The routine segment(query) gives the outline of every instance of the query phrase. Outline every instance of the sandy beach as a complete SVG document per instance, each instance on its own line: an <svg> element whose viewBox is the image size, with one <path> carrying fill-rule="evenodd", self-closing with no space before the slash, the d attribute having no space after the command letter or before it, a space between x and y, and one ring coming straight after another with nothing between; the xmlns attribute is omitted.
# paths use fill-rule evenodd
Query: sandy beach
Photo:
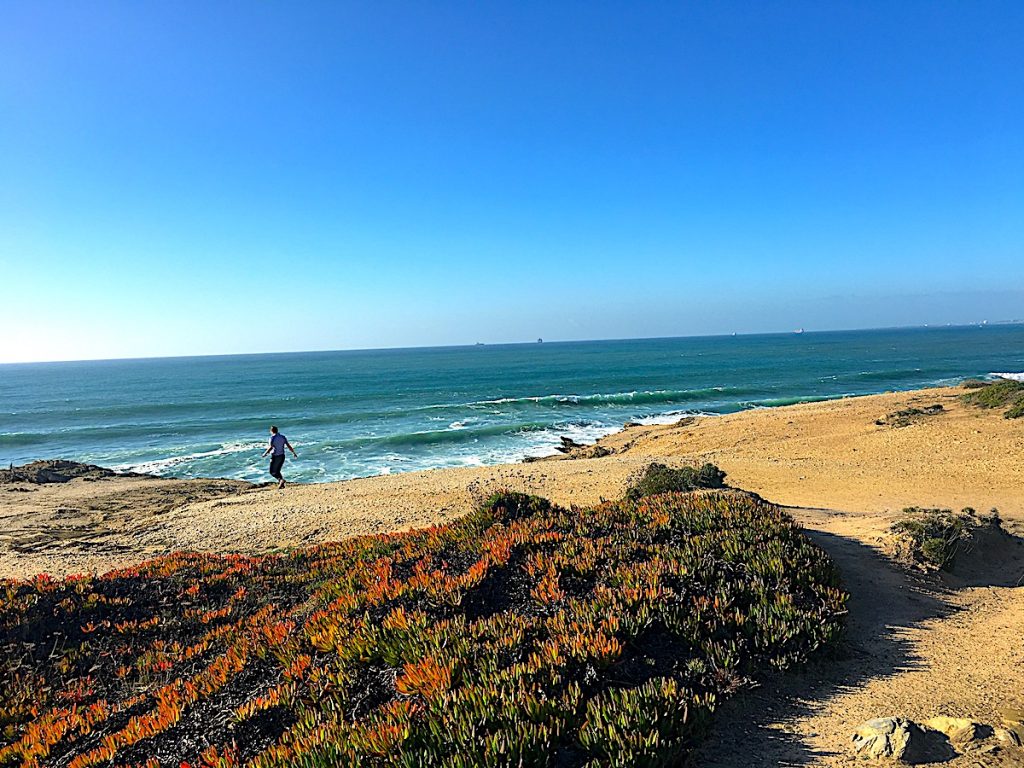
<svg viewBox="0 0 1024 768"><path fill-rule="evenodd" d="M893 514L907 506L997 508L1011 526L1024 522L1024 422L961 404L957 387L843 399L684 420L678 425L627 428L599 442L610 453L600 458L574 458L593 452L590 448L553 460L485 467L424 471L321 484L291 485L285 491L233 481L132 478L80 479L58 484L7 483L0 487L0 577L26 577L42 571L55 575L110 569L162 553L183 549L252 553L333 540L357 534L399 530L436 523L462 513L495 490L510 489L543 495L558 503L582 505L622 496L628 478L654 460L679 465L713 461L728 473L727 483L787 506L839 510L875 531L884 530ZM900 410L941 404L938 414L913 418L904 426L879 423Z"/></svg>
<svg viewBox="0 0 1024 768"><path fill-rule="evenodd" d="M669 426L633 426L565 456L528 463L420 472L332 483L290 486L283 491L234 481L117 477L44 484L9 482L0 485L0 575L10 577L106 570L179 549L252 553L432 524L457 516L499 488L540 494L562 504L584 505L621 496L630 477L654 460L676 465L713 461L728 473L727 482L789 507L810 536L836 559L851 595L846 656L785 677L727 705L701 755L701 764L728 767L789 764L844 765L853 760L848 735L865 719L893 714L922 719L949 714L997 723L999 704L1017 701L1024 690L1024 593L1014 580L1024 573L1024 547L1011 536L998 552L973 557L966 575L937 577L904 572L886 559L879 542L901 509L909 505L999 510L1010 534L1024 534L1024 422L962 404L960 388L937 388L749 411L723 416L688 418ZM1020 765L1017 753L1004 752L977 763L974 756L960 756L947 765ZM899 418L899 411L930 410Z"/></svg>

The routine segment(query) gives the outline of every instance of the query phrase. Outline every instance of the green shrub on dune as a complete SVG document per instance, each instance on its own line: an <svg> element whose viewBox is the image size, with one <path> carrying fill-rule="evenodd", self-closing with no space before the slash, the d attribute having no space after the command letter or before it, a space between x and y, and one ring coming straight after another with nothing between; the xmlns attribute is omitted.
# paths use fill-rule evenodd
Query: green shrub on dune
<svg viewBox="0 0 1024 768"><path fill-rule="evenodd" d="M994 382L971 382L970 391L960 397L965 403L979 407L988 409L1007 408L1003 415L1008 419L1024 417L1024 382L1006 379L1002 379Z"/></svg>
<svg viewBox="0 0 1024 768"><path fill-rule="evenodd" d="M903 517L890 527L895 537L897 559L931 568L951 570L958 555L969 542L973 525L973 510L966 508L958 515L947 509L908 507L903 510Z"/></svg>
<svg viewBox="0 0 1024 768"><path fill-rule="evenodd" d="M739 494L669 494L578 510L517 494L499 494L477 512L444 526L312 547L281 556L245 557L180 553L101 577L0 583L0 766L182 765L194 766L407 766L675 766L701 736L717 703L764 669L796 664L838 636L845 604L834 567L780 508Z"/></svg>
<svg viewBox="0 0 1024 768"><path fill-rule="evenodd" d="M660 463L651 463L640 474L629 481L625 498L635 501L647 496L671 492L686 492L699 489L719 489L723 487L726 473L713 464L707 463L698 468L692 467L672 468Z"/></svg>

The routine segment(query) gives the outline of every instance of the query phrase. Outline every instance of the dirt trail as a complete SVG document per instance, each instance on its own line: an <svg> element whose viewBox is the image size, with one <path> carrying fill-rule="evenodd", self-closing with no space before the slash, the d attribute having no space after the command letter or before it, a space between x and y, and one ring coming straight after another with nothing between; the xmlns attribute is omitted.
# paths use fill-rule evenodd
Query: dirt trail
<svg viewBox="0 0 1024 768"><path fill-rule="evenodd" d="M1024 571L1024 545L1017 557L989 569L988 578L977 570L971 581L913 575L898 569L876 548L877 536L885 529L886 517L801 509L792 510L812 538L836 560L851 598L846 641L837 658L819 661L798 672L775 676L721 708L714 731L694 762L704 768L767 768L771 766L844 766L865 763L851 750L850 735L861 722L875 717L903 716L919 722L938 715L969 717L988 724L999 724L996 705L1024 700L1024 588L1003 585L1016 583ZM998 754L960 755L943 766L1024 766L1024 750L1001 750Z"/></svg>

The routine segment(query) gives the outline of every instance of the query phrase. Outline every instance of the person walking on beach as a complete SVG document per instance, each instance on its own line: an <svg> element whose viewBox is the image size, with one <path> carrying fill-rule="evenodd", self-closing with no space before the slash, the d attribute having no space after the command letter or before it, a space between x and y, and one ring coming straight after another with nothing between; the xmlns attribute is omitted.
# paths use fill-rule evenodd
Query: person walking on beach
<svg viewBox="0 0 1024 768"><path fill-rule="evenodd" d="M279 489L285 488L285 480L281 472L283 466L285 461L285 448L291 451L292 455L297 458L297 454L285 436L280 434L277 426L271 426L270 431L271 435L268 447L264 453L263 458L272 453L269 469L269 474L277 480Z"/></svg>

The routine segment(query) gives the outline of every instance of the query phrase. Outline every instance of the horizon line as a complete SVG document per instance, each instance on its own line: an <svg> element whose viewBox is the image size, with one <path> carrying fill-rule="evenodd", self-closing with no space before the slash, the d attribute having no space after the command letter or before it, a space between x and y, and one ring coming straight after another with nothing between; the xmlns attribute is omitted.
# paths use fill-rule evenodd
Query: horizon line
<svg viewBox="0 0 1024 768"><path fill-rule="evenodd" d="M673 335L633 337L586 338L545 340L541 337L534 341L475 342L452 344L431 344L399 346L364 347L248 352L162 355L101 358L81 358L0 362L0 366L50 365L95 362L122 362L156 360L171 360L315 354L469 348L479 346L535 346L539 344L594 343L614 341L640 341L770 336L811 335L863 331L910 330L925 330L1016 325L1024 325L1024 319L1006 319L1002 320L957 323L833 328L809 330L802 328L786 331L768 331Z"/></svg>

